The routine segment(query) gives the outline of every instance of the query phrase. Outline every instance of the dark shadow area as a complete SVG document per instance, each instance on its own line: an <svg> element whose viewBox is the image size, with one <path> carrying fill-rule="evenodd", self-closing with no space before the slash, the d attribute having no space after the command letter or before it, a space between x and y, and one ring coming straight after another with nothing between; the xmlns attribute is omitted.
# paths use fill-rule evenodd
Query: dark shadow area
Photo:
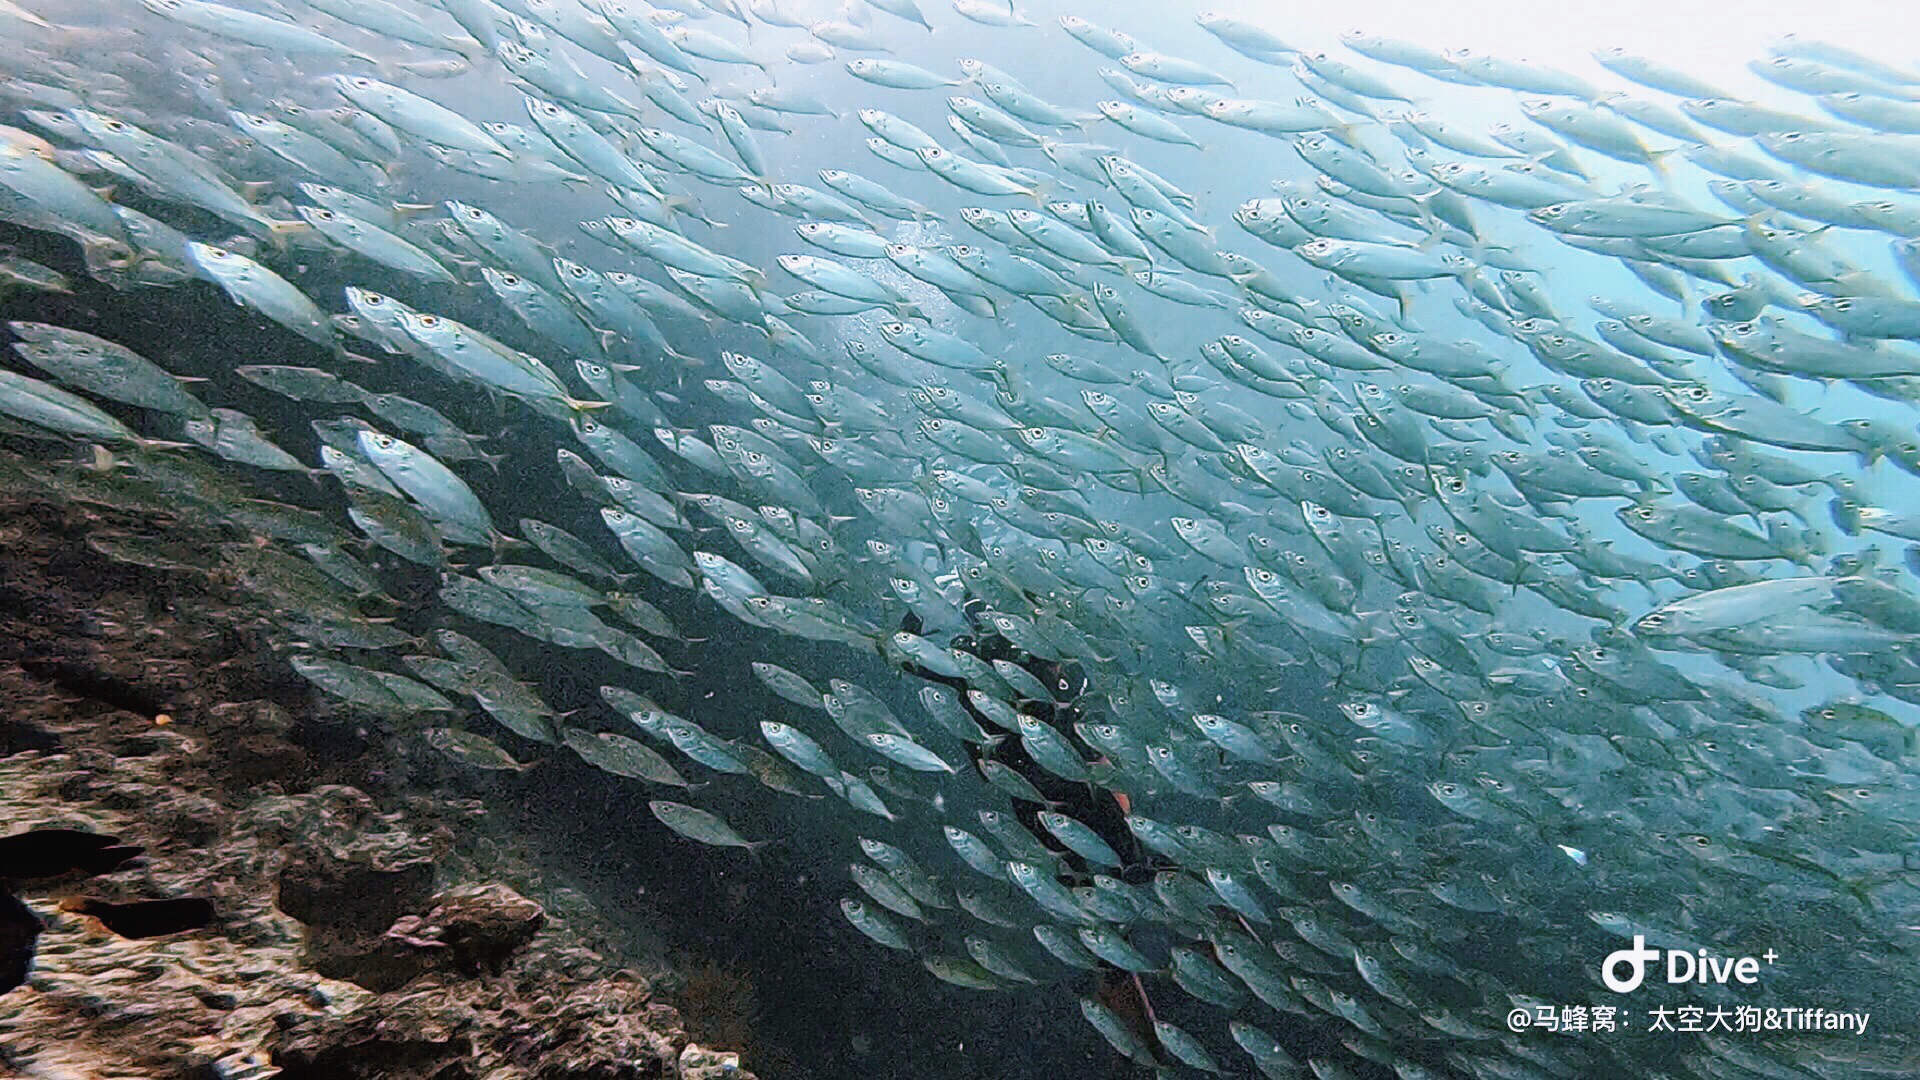
<svg viewBox="0 0 1920 1080"><path fill-rule="evenodd" d="M88 877L111 873L142 854L142 849L132 845L122 845L117 838L72 829L51 828L30 830L0 838L0 880L16 882L58 877L77 871Z"/></svg>
<svg viewBox="0 0 1920 1080"><path fill-rule="evenodd" d="M77 896L61 903L61 910L97 919L109 930L122 937L137 940L158 937L205 928L216 919L217 913L210 901L196 897L118 902L112 902Z"/></svg>

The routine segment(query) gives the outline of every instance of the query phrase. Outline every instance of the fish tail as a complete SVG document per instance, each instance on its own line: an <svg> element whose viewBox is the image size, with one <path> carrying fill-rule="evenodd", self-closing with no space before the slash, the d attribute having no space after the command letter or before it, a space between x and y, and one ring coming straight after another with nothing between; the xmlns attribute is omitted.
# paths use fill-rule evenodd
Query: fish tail
<svg viewBox="0 0 1920 1080"><path fill-rule="evenodd" d="M660 200L670 218L676 214L688 216L714 227L725 227L723 223L716 223L708 220L699 213L697 201L688 196L668 196Z"/></svg>
<svg viewBox="0 0 1920 1080"><path fill-rule="evenodd" d="M1663 187L1671 186L1672 176L1667 164L1667 159L1680 152L1681 146L1667 149L1655 151L1648 151L1646 164L1659 180Z"/></svg>
<svg viewBox="0 0 1920 1080"><path fill-rule="evenodd" d="M471 64L477 64L492 57L492 51L486 43L473 36L465 36L448 41L453 51Z"/></svg>
<svg viewBox="0 0 1920 1080"><path fill-rule="evenodd" d="M1049 177L1040 179L1022 192L1034 201L1036 209L1044 209L1058 182Z"/></svg>
<svg viewBox="0 0 1920 1080"><path fill-rule="evenodd" d="M1764 528L1766 536L1778 551L1781 557L1810 569L1815 567L1815 552L1805 538L1790 532L1786 518L1767 518Z"/></svg>

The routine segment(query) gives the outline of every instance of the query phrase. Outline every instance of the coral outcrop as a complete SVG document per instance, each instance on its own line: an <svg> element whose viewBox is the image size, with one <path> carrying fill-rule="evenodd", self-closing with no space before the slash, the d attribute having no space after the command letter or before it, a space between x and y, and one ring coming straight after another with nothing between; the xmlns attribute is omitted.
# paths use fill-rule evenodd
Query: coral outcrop
<svg viewBox="0 0 1920 1080"><path fill-rule="evenodd" d="M211 575L148 574L106 561L85 548L84 534L103 520L0 497L0 946L0 1075L89 1080L200 1077L222 1080L679 1080L748 1077L735 1056L691 1045L674 1008L657 998L648 978L608 961L580 929L578 896L523 895L538 874L488 878L511 869L499 843L475 835L477 803L385 782L379 752L328 755L327 739L380 740L384 733L314 728L275 659L247 631L254 614Z"/></svg>

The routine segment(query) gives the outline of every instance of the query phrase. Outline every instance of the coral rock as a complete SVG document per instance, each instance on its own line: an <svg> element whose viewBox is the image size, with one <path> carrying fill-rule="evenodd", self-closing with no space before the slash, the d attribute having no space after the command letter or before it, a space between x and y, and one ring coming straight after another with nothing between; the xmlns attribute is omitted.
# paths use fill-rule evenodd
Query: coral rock
<svg viewBox="0 0 1920 1080"><path fill-rule="evenodd" d="M502 885L492 884L453 890L437 898L431 911L423 917L407 916L396 921L386 935L419 947L446 946L457 969L470 975L499 968L514 953L529 943L545 922L545 914L540 905Z"/></svg>
<svg viewBox="0 0 1920 1080"><path fill-rule="evenodd" d="M682 1052L677 1064L677 1080L737 1080L745 1075L740 1068L738 1054L718 1052L705 1049L694 1043L689 1043Z"/></svg>
<svg viewBox="0 0 1920 1080"><path fill-rule="evenodd" d="M147 593L137 574L91 561L79 531L99 521L16 501L0 486L0 783L0 877L16 877L17 900L0 885L0 1076L245 1080L681 1080L682 1020L642 979L581 944L583 928L605 920L565 890L545 889L511 848L468 833L482 807L431 788L394 792L382 772L394 759L348 743L269 682L247 648L249 609L191 589ZM218 564L220 535L207 536L207 565ZM481 883L505 875L526 893ZM351 982L330 976L335 964L354 973Z"/></svg>

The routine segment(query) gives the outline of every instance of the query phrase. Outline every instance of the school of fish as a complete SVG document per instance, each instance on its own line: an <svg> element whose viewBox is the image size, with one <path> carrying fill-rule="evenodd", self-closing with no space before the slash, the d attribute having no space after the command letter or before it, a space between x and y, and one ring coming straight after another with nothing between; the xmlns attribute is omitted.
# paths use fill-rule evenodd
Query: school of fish
<svg viewBox="0 0 1920 1080"><path fill-rule="evenodd" d="M1159 1070L1273 1077L1841 1077L1914 1074L1920 936L1920 69L1795 36L1780 40L1738 89L1614 48L1583 73L1359 32L1296 41L1279 6L1264 24L1175 5L1123 27L986 0L849 0L843 8L790 0L111 0L91 17L0 1L0 219L61 257L0 256L7 311L93 287L109 306L91 330L20 317L0 379L7 480L77 504L194 521L223 536L223 568L261 596L287 664L336 705L411 731L466 767L512 771L564 752L623 779L662 826L706 846L826 841L740 824L727 794L751 785L843 812L854 833L845 928L961 987L1068 996L1119 1055ZM1599 963L1638 938L1661 950L1782 955L1762 984L1687 986L1684 1002L1870 1008L1887 1026L1864 1035L1557 1036L1507 1029L1512 1009L1611 1001ZM159 290L179 298L165 332L191 338L195 311L232 301L280 344L186 376L112 338L112 302ZM102 531L96 551L160 570L193 567L162 542ZM547 674L592 672L604 708L557 709ZM739 687L726 701L662 707L692 674ZM1092 972L1130 988L1134 1009L1087 990Z"/></svg>

